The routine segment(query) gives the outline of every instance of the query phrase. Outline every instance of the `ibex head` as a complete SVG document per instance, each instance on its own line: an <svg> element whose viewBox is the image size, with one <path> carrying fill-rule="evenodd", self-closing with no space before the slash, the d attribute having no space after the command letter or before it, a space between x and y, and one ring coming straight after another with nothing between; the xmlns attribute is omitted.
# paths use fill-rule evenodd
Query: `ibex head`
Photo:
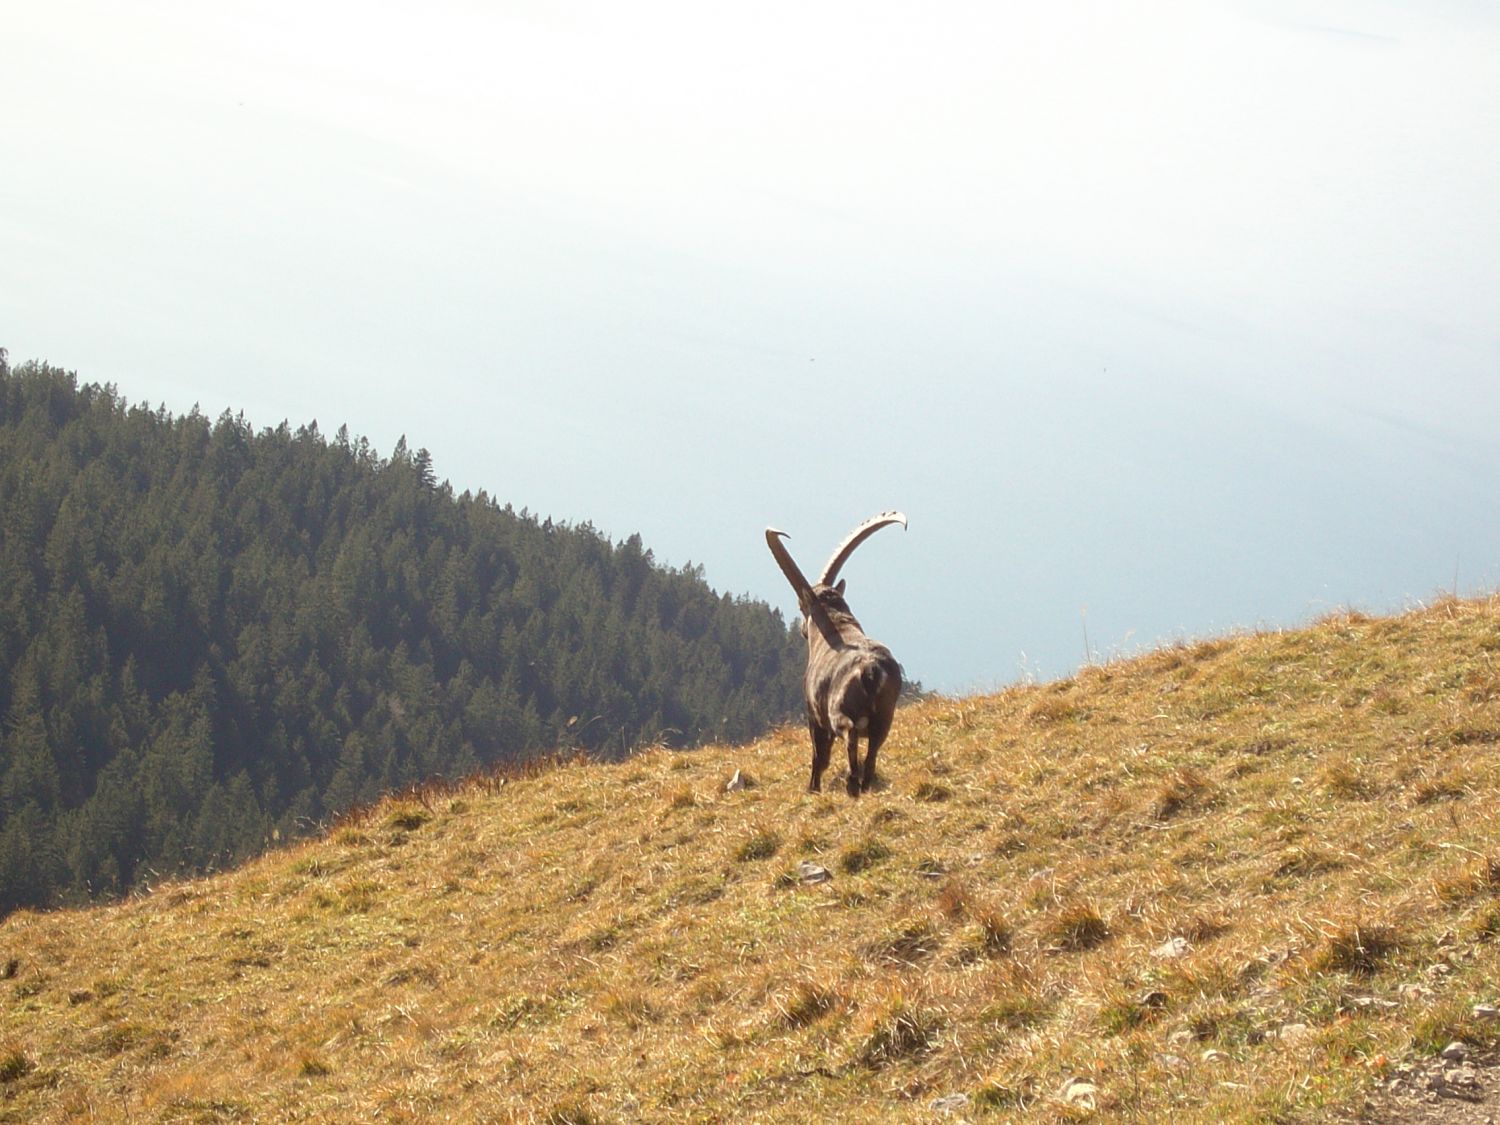
<svg viewBox="0 0 1500 1125"><path fill-rule="evenodd" d="M815 604L848 615L849 608L842 598L847 584L837 576L856 549L868 538L883 527L893 524L907 525L907 518L902 512L891 511L882 513L860 524L841 542L825 565L816 584L809 583L781 540L787 537L786 533L773 528L766 528L766 539L772 554L797 595L803 617L802 630L805 636L807 629L807 619L813 615Z"/></svg>

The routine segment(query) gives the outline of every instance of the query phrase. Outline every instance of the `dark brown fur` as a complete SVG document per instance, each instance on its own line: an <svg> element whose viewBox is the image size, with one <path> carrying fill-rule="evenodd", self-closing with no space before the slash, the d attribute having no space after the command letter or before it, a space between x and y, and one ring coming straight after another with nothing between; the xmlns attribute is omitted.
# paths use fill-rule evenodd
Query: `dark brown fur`
<svg viewBox="0 0 1500 1125"><path fill-rule="evenodd" d="M809 791L819 792L835 739L844 738L847 743L850 771L847 783L848 794L855 797L875 784L877 754L889 732L902 685L902 670L887 647L867 637L844 600L845 582L836 580L838 572L859 544L883 527L907 522L903 513L890 511L867 520L847 535L825 567L816 586L809 582L783 544L784 533L772 528L765 529L768 547L796 593L803 618L801 629L808 642L808 662L804 680L804 696L813 752ZM860 760L859 743L862 736L868 744L864 759Z"/></svg>
<svg viewBox="0 0 1500 1125"><path fill-rule="evenodd" d="M878 751L889 733L902 684L901 667L885 646L867 637L842 598L843 582L834 587L812 587L813 599L802 625L808 640L808 665L804 680L804 696L813 752L809 791L820 791L822 775L829 763L835 739L846 739L849 763L848 792L853 797L874 786ZM867 748L862 763L858 752L861 736L866 740Z"/></svg>

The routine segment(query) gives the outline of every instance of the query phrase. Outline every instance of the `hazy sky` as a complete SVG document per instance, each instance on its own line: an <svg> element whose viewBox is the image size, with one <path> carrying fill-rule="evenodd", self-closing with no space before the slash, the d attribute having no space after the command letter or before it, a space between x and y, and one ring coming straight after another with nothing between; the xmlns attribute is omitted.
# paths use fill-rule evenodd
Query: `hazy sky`
<svg viewBox="0 0 1500 1125"><path fill-rule="evenodd" d="M387 454L403 432L452 483L622 538L638 530L661 561L701 563L715 588L796 605L760 535L775 523L807 570L857 521L883 508L903 507L911 529L882 531L846 568L853 609L926 685L957 693L1070 672L1090 648L1096 658L1232 629L1296 624L1344 605L1387 612L1446 590L1500 587L1500 8L1479 0L1018 3L609 3L47 2L6 12L0 77L0 340L15 360L45 359L173 412L241 410L254 425L347 423Z"/></svg>

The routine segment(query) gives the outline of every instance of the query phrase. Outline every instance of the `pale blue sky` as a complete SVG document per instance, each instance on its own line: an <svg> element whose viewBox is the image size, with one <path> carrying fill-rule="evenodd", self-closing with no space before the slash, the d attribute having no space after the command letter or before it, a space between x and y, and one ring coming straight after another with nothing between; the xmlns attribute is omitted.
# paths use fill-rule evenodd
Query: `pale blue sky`
<svg viewBox="0 0 1500 1125"><path fill-rule="evenodd" d="M1500 15L1491 4L1254 1L1024 4L763 3L726 14L704 3L579 4L107 3L55 0L7 13L0 86L0 344L175 411L241 409L255 425L346 422L387 453L403 432L455 484L623 537L637 531L666 563L701 562L715 587L795 606L760 537L774 523L809 569L866 514L903 507L911 530L881 532L846 569L854 611L926 684L956 693L1069 672L1084 656L1083 626L1098 657L1238 628L1295 624L1344 605L1389 612L1446 590L1500 586L1500 66Z"/></svg>

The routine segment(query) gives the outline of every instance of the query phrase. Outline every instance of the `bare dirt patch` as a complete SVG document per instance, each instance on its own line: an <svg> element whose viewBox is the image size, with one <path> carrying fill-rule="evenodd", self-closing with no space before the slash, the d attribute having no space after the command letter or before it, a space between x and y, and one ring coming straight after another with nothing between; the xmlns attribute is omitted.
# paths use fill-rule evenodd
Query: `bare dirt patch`
<svg viewBox="0 0 1500 1125"><path fill-rule="evenodd" d="M1369 1125L1424 1125L1441 1122L1447 1125L1500 1125L1500 1053L1492 1052L1460 1061L1441 1058L1431 1058L1395 1068L1381 1089L1371 1096L1361 1120Z"/></svg>

